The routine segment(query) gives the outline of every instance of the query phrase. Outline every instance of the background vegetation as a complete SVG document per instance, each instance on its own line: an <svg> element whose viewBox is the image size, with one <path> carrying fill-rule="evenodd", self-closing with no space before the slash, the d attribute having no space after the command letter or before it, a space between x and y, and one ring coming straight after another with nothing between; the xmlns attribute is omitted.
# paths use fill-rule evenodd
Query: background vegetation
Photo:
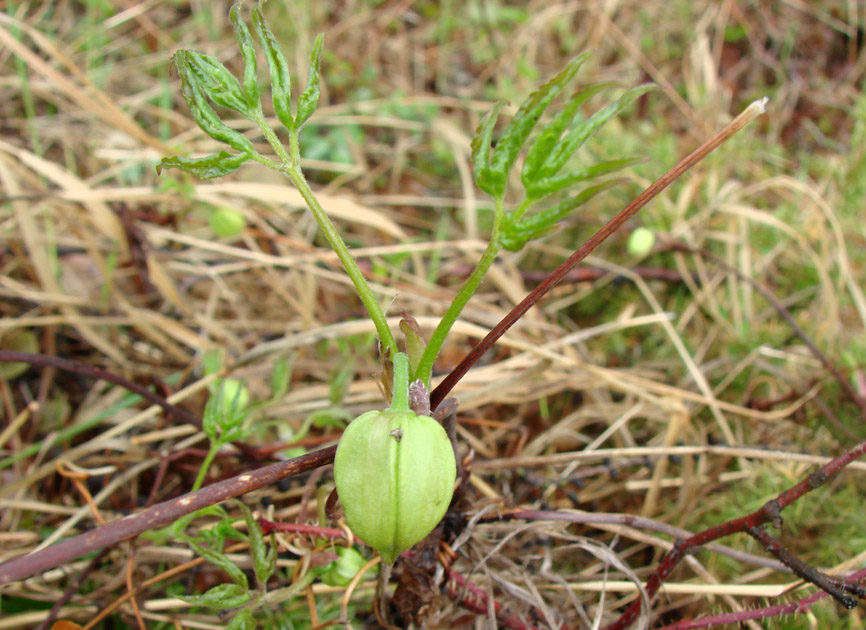
<svg viewBox="0 0 866 630"><path fill-rule="evenodd" d="M578 81L610 81L616 90L652 80L661 86L604 128L581 153L583 164L636 155L646 160L626 170L631 182L598 196L547 239L501 258L456 327L435 371L444 374L507 310L631 198L754 99L770 96L769 112L675 184L629 224L653 230L656 247L641 257L627 251L628 232L611 239L500 343L457 387L459 434L471 473L453 567L527 625L581 627L611 621L636 592L624 568L645 580L673 539L671 533L625 523L583 525L532 519L484 523L486 517L514 508L638 515L693 532L747 513L807 474L813 464L863 439L863 414L764 293L770 292L863 399L865 395L866 135L864 7L858 2L502 2L497 0L272 2L264 10L298 77L305 76L312 39L324 32L322 104L302 134L302 165L392 316L405 309L428 333L484 247L490 202L472 183L468 143L482 114L499 98L518 103L580 51L594 50ZM192 123L169 60L177 48L195 48L241 68L225 2L7 2L0 19L0 347L63 357L102 368L152 388L201 418L209 384L226 373L245 382L257 404L246 443L262 456L290 457L337 441L345 420L380 404L373 328L296 192L268 170L251 165L214 184L154 168L162 156L211 154L217 146ZM141 399L114 385L65 371L0 365L0 561L189 491L208 448L201 430L148 408ZM58 617L83 624L126 591L194 557L190 545L151 535L116 546L75 585L88 560L3 589L0 628L31 627L68 591L72 597ZM792 575L703 550L680 568L654 606L654 624L770 605L806 596ZM866 533L862 521L863 467L853 467L788 510L778 538L802 558L831 572L862 568ZM106 627L226 627L219 614L174 599L228 580L214 564L199 564L138 592L101 623ZM370 625L374 582L347 589L316 580L263 619L274 627L308 628L339 619ZM330 525L323 511L332 476L323 469L245 497L245 503L272 521ZM285 587L334 559L334 550L312 535L279 534L283 548L272 585ZM863 608L844 611L825 600L806 613L762 622L776 628L862 627ZM489 622L443 588L420 615L430 627L472 627ZM258 465L228 445L207 469L207 484ZM209 219L221 207L241 211L247 223L237 236L217 237ZM289 389L274 393L274 368L291 365ZM753 540L735 535L722 543L761 556ZM189 523L187 534L197 535L220 519L214 514ZM221 373L206 369L216 350Z"/></svg>

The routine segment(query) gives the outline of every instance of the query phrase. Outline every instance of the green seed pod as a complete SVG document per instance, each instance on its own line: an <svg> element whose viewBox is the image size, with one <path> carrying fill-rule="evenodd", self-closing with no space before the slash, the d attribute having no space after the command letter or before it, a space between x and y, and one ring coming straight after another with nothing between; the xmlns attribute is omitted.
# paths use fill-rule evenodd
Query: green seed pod
<svg viewBox="0 0 866 630"><path fill-rule="evenodd" d="M356 535L380 553L384 562L391 564L399 554L427 536L443 517L451 501L456 477L456 462L452 445L443 427L433 418L416 414L407 408L405 378L401 389L395 382L394 404L388 410L368 412L353 420L344 432L337 449L334 465L335 482L348 524ZM395 374L400 373L400 366L395 358ZM401 353L399 363L407 361L406 356ZM399 400L396 393L401 391L403 395Z"/></svg>
<svg viewBox="0 0 866 630"><path fill-rule="evenodd" d="M227 207L222 207L211 212L209 219L209 223L214 233L221 238L232 238L241 234L246 226L246 221L244 215L236 209Z"/></svg>
<svg viewBox="0 0 866 630"><path fill-rule="evenodd" d="M248 389L241 381L231 378L224 378L221 382L217 389L217 393L222 399L221 405L223 409L234 409L238 411L244 410L249 405L250 397L250 393Z"/></svg>
<svg viewBox="0 0 866 630"><path fill-rule="evenodd" d="M392 563L400 553L426 537L444 516L451 499L456 476L456 463L451 443L443 427L431 417L416 415L413 411L370 411L355 419L344 432L337 450L334 467L335 481L347 521L355 534L379 552L385 562Z"/></svg>
<svg viewBox="0 0 866 630"><path fill-rule="evenodd" d="M630 255L637 257L643 257L650 253L655 244L655 235L653 231L645 227L637 227L631 234L627 243L627 250Z"/></svg>

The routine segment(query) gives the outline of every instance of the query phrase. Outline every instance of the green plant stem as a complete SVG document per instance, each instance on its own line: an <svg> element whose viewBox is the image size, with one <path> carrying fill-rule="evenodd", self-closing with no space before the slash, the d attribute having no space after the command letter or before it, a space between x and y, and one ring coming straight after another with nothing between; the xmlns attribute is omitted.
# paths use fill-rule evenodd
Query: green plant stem
<svg viewBox="0 0 866 630"><path fill-rule="evenodd" d="M279 171L288 177L304 199L324 236L340 261L351 280L374 325L383 348L390 351L390 356L395 356L398 351L396 341L387 323L384 313L350 251L307 182L300 167L300 159L298 130L293 129L289 130L290 153L287 151L261 113L256 122L280 160L280 165L254 154L255 161Z"/></svg>
<svg viewBox="0 0 866 630"><path fill-rule="evenodd" d="M408 357L405 353L399 352L393 355L393 368L394 374L392 394L392 401L389 410L394 411L410 411L408 390L409 382L409 361Z"/></svg>
<svg viewBox="0 0 866 630"><path fill-rule="evenodd" d="M288 164L292 162L292 159L274 131L267 122L260 106L255 117L255 122L263 134L265 138L272 147L282 164ZM266 160L265 164L273 168L273 164L270 160ZM297 138L297 134L293 135Z"/></svg>
<svg viewBox="0 0 866 630"><path fill-rule="evenodd" d="M504 207L502 198L496 198L495 203L494 224L490 241L480 259L443 316L433 333L419 361L412 379L421 379L429 389L432 376L433 364L448 334L460 315L463 309L477 289L496 257L501 248L499 244L499 238Z"/></svg>
<svg viewBox="0 0 866 630"><path fill-rule="evenodd" d="M209 450L203 461L191 491L194 492L200 489L203 483L210 465L224 443L217 439L216 441L211 443Z"/></svg>
<svg viewBox="0 0 866 630"><path fill-rule="evenodd" d="M350 253L348 248L306 181L298 165L289 164L282 170L290 179L302 196L313 214L323 234L340 261L351 280L375 327L381 343L384 348L390 351L390 356L395 356L398 351L397 345L380 306L356 262Z"/></svg>
<svg viewBox="0 0 866 630"><path fill-rule="evenodd" d="M521 203L518 207L509 213L509 218L516 224L522 217L526 211L537 199L526 197Z"/></svg>
<svg viewBox="0 0 866 630"><path fill-rule="evenodd" d="M317 573L309 570L306 574L298 578L289 586L269 591L265 596L264 600L267 606L271 607L298 596L305 589L317 579Z"/></svg>

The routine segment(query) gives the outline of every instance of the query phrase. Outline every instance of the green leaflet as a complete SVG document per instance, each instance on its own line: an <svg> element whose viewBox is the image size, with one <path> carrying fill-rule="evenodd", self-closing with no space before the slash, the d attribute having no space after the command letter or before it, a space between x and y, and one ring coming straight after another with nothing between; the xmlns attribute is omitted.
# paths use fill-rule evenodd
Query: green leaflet
<svg viewBox="0 0 866 630"><path fill-rule="evenodd" d="M555 205L545 209L530 217L516 221L513 215L507 215L503 220L503 226L499 241L502 247L510 251L518 251L524 247L527 242L545 235L555 229L555 224L579 206L584 204L599 193L627 180L623 179L618 179L605 182L585 189L578 194Z"/></svg>
<svg viewBox="0 0 866 630"><path fill-rule="evenodd" d="M552 150L549 158L538 170L538 179L547 179L557 174L571 157L577 149L605 123L624 109L640 96L656 87L651 84L645 84L630 89L617 100L598 111L567 134Z"/></svg>
<svg viewBox="0 0 866 630"><path fill-rule="evenodd" d="M236 77L216 59L208 55L194 51L180 51L184 55L187 66L188 79L196 84L215 104L232 109L248 117L250 113L247 97Z"/></svg>
<svg viewBox="0 0 866 630"><path fill-rule="evenodd" d="M259 588L264 589L267 582L276 569L276 545L270 545L265 541L258 523L246 505L240 501L234 501L243 513L247 528L254 571Z"/></svg>
<svg viewBox="0 0 866 630"><path fill-rule="evenodd" d="M225 125L207 102L206 94L199 77L199 71L191 61L196 58L197 53L181 50L174 55L174 59L182 84L182 92L195 121L202 130L214 139L222 142L243 153L250 153L254 151L252 143L244 136Z"/></svg>
<svg viewBox="0 0 866 630"><path fill-rule="evenodd" d="M277 117L286 128L291 130L296 128L294 118L291 112L291 80L287 62L273 34L268 27L261 10L258 6L253 9L253 22L255 30L264 50L270 72L272 100Z"/></svg>
<svg viewBox="0 0 866 630"><path fill-rule="evenodd" d="M242 587L237 584L226 583L215 586L202 595L187 596L181 595L175 595L176 598L193 605L204 606L209 608L226 609L237 608L247 603L251 597L249 590Z"/></svg>
<svg viewBox="0 0 866 630"><path fill-rule="evenodd" d="M496 196L496 191L501 189L504 193L505 178L498 175L494 176L490 169L492 136L494 127L505 101L498 101L482 118L471 143L471 148L474 176L476 183L480 189L492 196Z"/></svg>
<svg viewBox="0 0 866 630"><path fill-rule="evenodd" d="M180 541L189 545L201 556L211 563L222 569L228 574L234 585L239 587L244 591L248 593L249 587L246 576L242 570L223 553L209 548L201 544L188 536L179 536Z"/></svg>
<svg viewBox="0 0 866 630"><path fill-rule="evenodd" d="M174 156L162 159L157 168L157 174L161 173L163 168L178 168L200 179L210 179L218 177L234 172L245 162L252 157L248 154L232 154L223 151L218 154L200 158L184 158Z"/></svg>
<svg viewBox="0 0 866 630"><path fill-rule="evenodd" d="M595 84L582 89L576 92L565 106L541 132L531 146L524 163L521 174L521 179L528 193L531 185L539 178L539 170L550 157L555 146L559 142L564 131L571 125L581 106L594 95L605 88L608 84Z"/></svg>
<svg viewBox="0 0 866 630"><path fill-rule="evenodd" d="M577 72L589 53L583 53L568 63L560 73L525 100L499 140L493 153L490 169L495 178L494 196L504 196L506 182L510 171L521 149L543 113L553 100Z"/></svg>
<svg viewBox="0 0 866 630"><path fill-rule="evenodd" d="M297 103L296 128L300 129L302 125L306 122L317 108L320 95L320 79L319 75L320 57L324 39L324 35L320 34L315 39L312 51L310 57L310 65L307 83L305 90L299 97Z"/></svg>
<svg viewBox="0 0 866 630"><path fill-rule="evenodd" d="M230 18L233 24L241 53L244 60L243 87L247 103L251 109L259 110L260 105L260 96L258 82L256 53L250 32L246 24L239 15L240 4L234 4L230 11Z"/></svg>
<svg viewBox="0 0 866 630"><path fill-rule="evenodd" d="M255 630L258 625L250 609L246 608L238 612L238 613L230 622L226 627L225 630Z"/></svg>
<svg viewBox="0 0 866 630"><path fill-rule="evenodd" d="M627 167L641 161L641 158L625 158L606 161L585 168L573 170L545 179L539 179L526 186L527 196L534 199L539 199L563 190L577 183L598 177Z"/></svg>

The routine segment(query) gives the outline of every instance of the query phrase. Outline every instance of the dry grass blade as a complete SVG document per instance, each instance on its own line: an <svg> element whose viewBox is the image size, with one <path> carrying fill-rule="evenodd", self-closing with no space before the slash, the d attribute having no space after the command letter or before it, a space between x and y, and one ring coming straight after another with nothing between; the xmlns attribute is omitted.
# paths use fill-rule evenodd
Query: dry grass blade
<svg viewBox="0 0 866 630"><path fill-rule="evenodd" d="M459 400L456 431L465 478L443 526L395 564L380 613L397 627L599 628L631 621L622 612L639 609L650 627L699 628L730 624L840 630L858 622L857 609L847 618L814 583L849 603L862 579L864 462L833 459L861 439L866 379L866 241L861 212L866 203L866 61L860 12L826 2L461 3L443 2L352 3L352 12L301 0L263 8L285 52L296 93L303 89L312 41L324 31L321 105L301 133L301 167L362 268L395 333L405 310L428 336L485 248L496 203L474 188L470 136L495 98L519 103L581 51L594 49L576 81L610 84L610 93L651 80L664 88L643 97L580 148L567 169L638 156L622 173L633 182L595 198L543 239L501 256L457 322L435 366L433 385L442 383L467 352L483 355L452 392ZM192 120L170 60L177 48L203 50L241 78L243 69L225 3L123 2L10 3L0 15L0 358L0 437L0 629L58 624L224 628L231 616L174 598L234 585L219 556L197 557L193 544L212 545L246 576L252 597L276 593L289 599L254 613L259 625L360 627L374 624L375 582L349 584L335 574L344 548L356 554L350 577L376 558L342 523L327 464L346 420L381 404L374 329L296 189L253 164L219 181L201 182L155 166L164 155L205 156L220 149ZM555 268L644 188L654 202L620 228L580 267L542 285L548 295L491 347L478 342ZM245 439L210 452L201 422L208 402L226 377L244 382L253 410ZM230 528L247 537L246 521L233 503L189 518L190 512L236 494L275 525L282 554L259 592L254 545L219 538ZM659 173L764 94L773 109L664 188L681 170L654 185ZM223 121L265 154L270 151L250 121L220 109ZM210 220L224 209L239 213L244 225L235 236L217 237ZM278 131L258 59L268 125ZM784 516L783 528L761 530L757 520ZM509 187L505 211L521 206L520 190ZM676 562L684 544L704 548ZM21 352L40 356L38 366L20 362ZM174 534L152 527L179 519ZM202 490L190 493L205 461ZM106 546L100 561L79 557ZM605 101L594 96L578 119ZM766 510L779 495L786 510Z"/></svg>

